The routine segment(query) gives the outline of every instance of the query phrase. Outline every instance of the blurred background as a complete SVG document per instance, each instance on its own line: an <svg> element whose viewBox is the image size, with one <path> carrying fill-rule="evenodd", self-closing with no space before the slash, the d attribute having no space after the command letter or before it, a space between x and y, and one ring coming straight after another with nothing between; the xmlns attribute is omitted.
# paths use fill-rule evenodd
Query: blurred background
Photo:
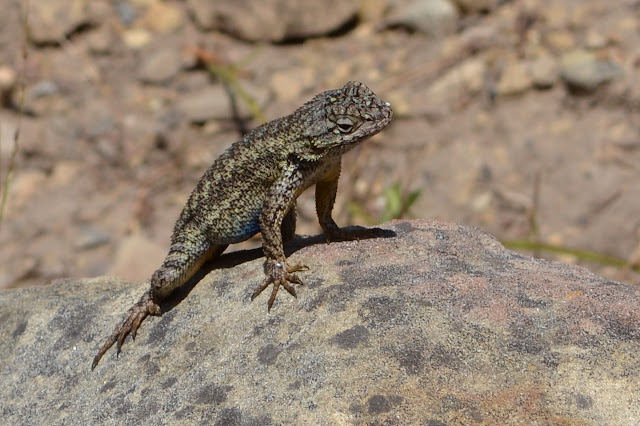
<svg viewBox="0 0 640 426"><path fill-rule="evenodd" d="M359 79L393 105L396 117L392 126L345 156L334 218L340 224L374 225L395 218L429 218L482 227L509 246L529 255L577 263L611 279L636 284L640 282L640 0L326 0L321 2L297 0L128 0L5 0L0 20L0 189L3 198L0 225L0 289L45 284L57 278L114 275L129 280L145 280L160 265L167 251L174 222L201 174L228 146L258 124L290 113L317 93ZM298 200L298 234L319 234L312 190ZM259 247L259 237L233 248Z"/></svg>

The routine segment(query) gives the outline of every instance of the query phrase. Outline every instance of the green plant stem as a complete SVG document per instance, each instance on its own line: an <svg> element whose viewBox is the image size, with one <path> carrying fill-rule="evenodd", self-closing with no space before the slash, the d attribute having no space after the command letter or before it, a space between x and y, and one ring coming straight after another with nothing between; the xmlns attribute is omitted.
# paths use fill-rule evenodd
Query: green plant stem
<svg viewBox="0 0 640 426"><path fill-rule="evenodd" d="M640 272L640 265L631 264L627 261L623 259L587 250L575 249L561 246L524 240L504 240L500 242L506 247L510 249L534 251L539 250L559 254L564 254L573 256L582 261L586 261L598 263L603 265L612 266L619 268L624 268L628 267L636 272Z"/></svg>
<svg viewBox="0 0 640 426"><path fill-rule="evenodd" d="M25 0L24 9L21 9L21 15L24 33L24 37L22 45L22 60L23 58L22 70L20 74L20 81L18 85L19 89L19 107L16 128L13 138L13 146L4 180L2 184L2 192L0 200L0 230L2 225L6 205L7 201L10 183L12 179L19 150L19 135L21 127L22 118L24 114L25 90L25 82L26 66L28 55L28 51L27 46L29 38L29 28L28 21L30 5L29 0Z"/></svg>
<svg viewBox="0 0 640 426"><path fill-rule="evenodd" d="M236 69L229 66L222 66L211 64L207 64L208 71L224 82L234 92L238 95L247 106L251 114L258 122L262 123L266 122L266 117L256 100L245 91L238 82Z"/></svg>

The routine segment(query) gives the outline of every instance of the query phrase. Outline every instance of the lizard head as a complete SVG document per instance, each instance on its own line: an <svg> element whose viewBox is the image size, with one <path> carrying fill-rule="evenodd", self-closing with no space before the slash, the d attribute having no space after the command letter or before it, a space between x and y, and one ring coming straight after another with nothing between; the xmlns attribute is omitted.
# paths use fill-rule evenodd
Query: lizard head
<svg viewBox="0 0 640 426"><path fill-rule="evenodd" d="M318 139L316 145L320 148L341 151L337 153L346 152L362 141L376 134L386 127L392 121L393 115L390 103L385 102L378 97L365 85L356 81L350 81L342 89L324 92L324 108L327 137Z"/></svg>
<svg viewBox="0 0 640 426"><path fill-rule="evenodd" d="M303 107L300 112L313 118L304 132L304 138L310 150L300 150L295 154L307 160L316 160L327 156L340 155L348 151L361 142L381 131L391 122L393 115L390 103L384 101L377 97L366 85L353 80L340 89L331 90L321 93ZM306 111L313 111L312 115Z"/></svg>

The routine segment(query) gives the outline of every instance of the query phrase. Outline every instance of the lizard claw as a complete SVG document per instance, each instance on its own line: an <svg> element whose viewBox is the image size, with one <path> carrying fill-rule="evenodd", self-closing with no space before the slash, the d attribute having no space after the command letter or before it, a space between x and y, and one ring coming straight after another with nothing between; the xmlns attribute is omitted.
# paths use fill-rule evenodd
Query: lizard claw
<svg viewBox="0 0 640 426"><path fill-rule="evenodd" d="M253 300L266 289L269 285L273 284L273 288L268 303L268 312L270 312L277 295L280 285L292 296L297 298L295 288L290 284L296 284L303 285L302 281L294 272L308 270L307 266L298 264L287 267L286 262L280 262L273 260L267 260L265 264L265 272L267 276L259 287L255 289L250 299Z"/></svg>
<svg viewBox="0 0 640 426"><path fill-rule="evenodd" d="M91 367L93 371L107 350L117 343L116 348L116 355L119 355L123 344L127 336L131 335L132 339L135 340L136 333L142 322L148 315L161 315L159 306L153 300L149 292L146 292L142 297L139 302L129 309L124 320L114 331L104 344L94 359Z"/></svg>

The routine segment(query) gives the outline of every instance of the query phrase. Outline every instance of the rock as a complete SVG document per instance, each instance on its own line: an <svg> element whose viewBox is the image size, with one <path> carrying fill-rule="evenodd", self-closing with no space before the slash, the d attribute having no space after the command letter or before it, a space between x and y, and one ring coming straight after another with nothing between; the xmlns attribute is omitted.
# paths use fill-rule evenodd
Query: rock
<svg viewBox="0 0 640 426"><path fill-rule="evenodd" d="M82 112L84 117L82 131L83 136L91 140L95 140L99 138L107 135L114 131L118 128L119 124L112 106L100 98L97 98L92 100L88 100Z"/></svg>
<svg viewBox="0 0 640 426"><path fill-rule="evenodd" d="M487 25L475 25L467 28L460 34L460 38L469 50L474 51L481 51L489 48L498 45L503 36L498 30L497 26Z"/></svg>
<svg viewBox="0 0 640 426"><path fill-rule="evenodd" d="M93 31L88 35L87 40L88 46L91 53L98 54L107 54L111 52L113 45L114 41L114 37L110 29L106 28L102 28L95 31Z"/></svg>
<svg viewBox="0 0 640 426"><path fill-rule="evenodd" d="M388 7L388 2L385 0L369 0L365 2L361 2L359 11L358 12L358 16L361 21L371 23L379 23L382 19L386 12Z"/></svg>
<svg viewBox="0 0 640 426"><path fill-rule="evenodd" d="M197 70L191 70L188 72L179 74L172 85L179 92L199 91L211 84L211 76L209 72L204 70L199 71Z"/></svg>
<svg viewBox="0 0 640 426"><path fill-rule="evenodd" d="M29 202L34 197L46 190L47 180L46 174L40 170L27 170L29 169L18 172L13 179L9 188L8 207L12 210L18 211L24 208Z"/></svg>
<svg viewBox="0 0 640 426"><path fill-rule="evenodd" d="M150 33L146 30L139 28L134 28L122 32L122 39L126 46L130 48L135 50L140 49L148 44L152 41L152 37Z"/></svg>
<svg viewBox="0 0 640 426"><path fill-rule="evenodd" d="M0 65L0 98L4 97L11 92L14 88L16 84L17 80L17 75L14 69L8 66L4 65Z"/></svg>
<svg viewBox="0 0 640 426"><path fill-rule="evenodd" d="M113 264L109 270L109 274L115 276L124 278L133 281L141 281L148 280L152 274L162 262L168 251L168 247L162 247L158 244L153 242L144 236L139 234L134 234L124 239L119 245L115 255L115 259ZM140 255L144 253L144 257Z"/></svg>
<svg viewBox="0 0 640 426"><path fill-rule="evenodd" d="M549 28L563 28L567 26L570 20L571 13L568 5L563 2L555 2L550 4L546 7L538 8L541 20L543 20Z"/></svg>
<svg viewBox="0 0 640 426"><path fill-rule="evenodd" d="M275 94L277 99L283 101L293 101L301 98L304 90L312 86L314 82L317 82L317 76L315 70L309 67L303 68L291 68L276 72L271 77L270 82L270 86Z"/></svg>
<svg viewBox="0 0 640 426"><path fill-rule="evenodd" d="M183 301L178 297L160 318L149 316L141 326L135 343L128 339L118 359L112 347L93 373L89 368L94 355L126 311L148 287L105 277L82 280L62 280L45 287L5 291L0 299L1 374L0 411L6 424L56 424L79 425L106 423L144 424L509 424L520 418L531 424L548 424L550 417L568 424L627 424L640 416L640 406L634 403L640 391L636 373L640 367L640 287L603 280L580 267L526 257L507 250L482 230L432 221L397 221L383 226L398 234L394 237L325 244L322 237L293 241L291 262L305 262L311 270L300 273L307 286L298 287L297 300L281 291L270 314L266 314L266 293L251 302L249 295L262 279L263 261L261 250L240 252L222 257Z"/></svg>
<svg viewBox="0 0 640 426"><path fill-rule="evenodd" d="M578 49L569 52L562 56L561 61L561 73L562 77L570 88L585 91L592 91L604 84L612 80L623 76L624 72L620 66L611 60L605 59L600 59L595 53L584 50Z"/></svg>
<svg viewBox="0 0 640 426"><path fill-rule="evenodd" d="M506 65L498 82L496 89L499 96L511 96L520 94L525 92L532 87L532 79L526 66L519 62L508 62Z"/></svg>
<svg viewBox="0 0 640 426"><path fill-rule="evenodd" d="M60 92L60 88L56 82L49 80L43 80L33 85L31 89L26 97L38 98L56 95Z"/></svg>
<svg viewBox="0 0 640 426"><path fill-rule="evenodd" d="M68 86L63 86L64 82L60 82L50 79L44 79L32 85L27 85L24 89L24 98L22 98L22 90L12 90L10 103L15 106L23 105L24 111L31 115L38 117L44 117L56 112L65 111L70 108L68 95L70 91Z"/></svg>
<svg viewBox="0 0 640 426"><path fill-rule="evenodd" d="M498 3L498 0L454 0L455 3L460 10L467 14L470 14L490 11L497 7Z"/></svg>
<svg viewBox="0 0 640 426"><path fill-rule="evenodd" d="M30 158L39 159L44 162L42 169L49 169L62 160L58 157L60 152L72 152L77 142L78 134L80 130L70 119L63 117L48 117L42 120L23 117L20 132L20 148L22 153Z"/></svg>
<svg viewBox="0 0 640 426"><path fill-rule="evenodd" d="M39 44L59 43L63 41L67 35L84 25L92 23L90 1L86 0L49 0L45 1L37 2L37 6L31 7L29 11L29 37L32 42Z"/></svg>
<svg viewBox="0 0 640 426"><path fill-rule="evenodd" d="M252 41L279 41L325 35L339 29L355 17L358 10L359 2L354 0L326 0L322 2L301 2L297 0L240 0L232 2L216 2L208 0L188 0L187 4L190 11L199 26L204 29L222 31L242 39Z"/></svg>
<svg viewBox="0 0 640 426"><path fill-rule="evenodd" d="M585 38L585 46L590 49L600 49L606 47L608 41L606 37L600 33L592 29L587 31Z"/></svg>
<svg viewBox="0 0 640 426"><path fill-rule="evenodd" d="M0 292L5 289L10 287L15 283L24 278L35 273L38 266L37 260L31 256L23 256L10 262L10 266L0 265Z"/></svg>
<svg viewBox="0 0 640 426"><path fill-rule="evenodd" d="M78 177L87 171L83 169L84 162L80 160L61 160L56 162L53 170L48 177L48 182L51 188L62 187L66 187L80 178Z"/></svg>
<svg viewBox="0 0 640 426"><path fill-rule="evenodd" d="M450 103L452 99L457 99L462 92L473 94L477 93L483 89L485 79L486 67L484 60L476 57L472 57L454 67L432 84L427 90L427 99L430 104L439 104Z"/></svg>
<svg viewBox="0 0 640 426"><path fill-rule="evenodd" d="M456 32L459 16L456 8L449 0L415 0L394 13L387 21L387 26L400 26L408 29L412 31L417 31L435 37L442 37Z"/></svg>
<svg viewBox="0 0 640 426"><path fill-rule="evenodd" d="M217 85L202 89L197 93L185 93L176 105L178 112L186 117L190 122L197 123L203 123L212 119L227 119L233 117L232 105L228 94L222 85ZM255 98L259 105L263 105L266 98L266 91L255 89L248 90L245 88L248 93ZM239 115L243 117L249 117L249 112L244 102L236 96Z"/></svg>
<svg viewBox="0 0 640 426"><path fill-rule="evenodd" d="M120 20L125 26L129 26L135 21L138 16L138 13L134 7L130 2L126 1L117 1L115 4L115 9L116 13Z"/></svg>
<svg viewBox="0 0 640 426"><path fill-rule="evenodd" d="M531 63L529 67L529 71L534 87L541 89L547 89L552 87L558 80L560 76L560 72L559 67L555 59L550 54L542 54Z"/></svg>
<svg viewBox="0 0 640 426"><path fill-rule="evenodd" d="M216 119L231 117L231 106L228 95L221 85L217 85L202 89L197 93L189 93L184 95L176 104L177 110L191 122L196 123L203 123L211 119L218 118Z"/></svg>
<svg viewBox="0 0 640 426"><path fill-rule="evenodd" d="M109 243L111 239L109 233L99 227L88 225L79 227L75 240L75 248L81 250L85 250L97 247Z"/></svg>
<svg viewBox="0 0 640 426"><path fill-rule="evenodd" d="M0 121L2 124L0 127L0 169L6 170L7 164L14 150L16 149L14 137L18 128L18 120L14 117L9 117L5 114L0 114Z"/></svg>
<svg viewBox="0 0 640 426"><path fill-rule="evenodd" d="M566 51L573 48L575 46L575 42L573 34L567 30L556 30L558 31L553 31L546 35L546 41L549 48L555 51Z"/></svg>
<svg viewBox="0 0 640 426"><path fill-rule="evenodd" d="M162 33L169 33L175 31L183 25L184 19L182 8L180 8L177 4L157 1L151 4L144 16L144 20L146 27L155 32Z"/></svg>
<svg viewBox="0 0 640 426"><path fill-rule="evenodd" d="M155 49L143 55L139 71L138 77L142 82L152 84L163 84L169 82L177 74L180 69L182 61L180 53L172 48L166 48L162 49Z"/></svg>
<svg viewBox="0 0 640 426"><path fill-rule="evenodd" d="M124 157L129 168L133 170L138 168L148 161L153 151L158 148L159 138L162 138L169 133L170 126L160 120L154 122L150 117L143 115L129 114L123 117L122 124L122 128L125 136L123 140Z"/></svg>

